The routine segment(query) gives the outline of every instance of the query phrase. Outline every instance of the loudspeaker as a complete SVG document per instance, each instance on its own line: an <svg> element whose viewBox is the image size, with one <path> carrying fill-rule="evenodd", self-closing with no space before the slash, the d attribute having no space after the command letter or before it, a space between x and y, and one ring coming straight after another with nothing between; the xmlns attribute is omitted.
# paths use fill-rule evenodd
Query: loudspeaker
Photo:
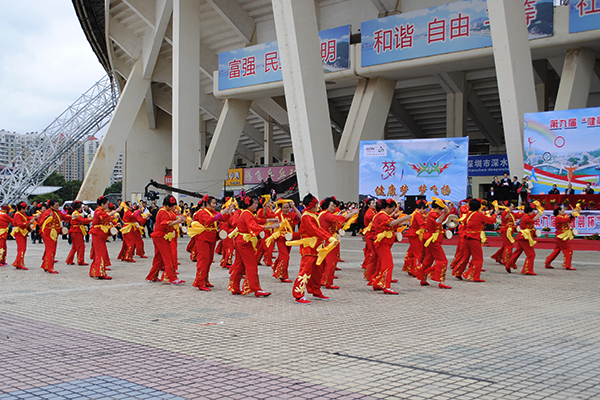
<svg viewBox="0 0 600 400"><path fill-rule="evenodd" d="M412 214L416 208L416 204L417 200L426 200L426 196L422 195L407 195L405 200L404 207L404 213L408 214Z"/></svg>

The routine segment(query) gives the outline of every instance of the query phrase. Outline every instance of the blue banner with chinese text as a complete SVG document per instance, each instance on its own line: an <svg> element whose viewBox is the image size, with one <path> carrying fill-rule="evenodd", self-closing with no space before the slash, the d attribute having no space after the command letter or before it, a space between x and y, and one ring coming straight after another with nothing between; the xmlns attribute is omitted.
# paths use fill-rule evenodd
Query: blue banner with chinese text
<svg viewBox="0 0 600 400"><path fill-rule="evenodd" d="M468 156L468 176L500 176L509 172L508 159L506 154L497 154L493 155L484 155Z"/></svg>
<svg viewBox="0 0 600 400"><path fill-rule="evenodd" d="M573 33L598 29L600 28L600 0L571 0L569 7L569 33Z"/></svg>

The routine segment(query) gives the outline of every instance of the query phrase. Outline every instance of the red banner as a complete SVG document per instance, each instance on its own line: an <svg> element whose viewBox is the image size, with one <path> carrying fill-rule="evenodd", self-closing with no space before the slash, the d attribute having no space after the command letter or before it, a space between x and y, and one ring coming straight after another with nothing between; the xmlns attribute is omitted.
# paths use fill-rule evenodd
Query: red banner
<svg viewBox="0 0 600 400"><path fill-rule="evenodd" d="M553 211L556 205L565 204L567 210L571 210L571 205L574 209L576 205L580 201L582 209L600 209L600 194L586 195L563 195L565 194L552 195L546 194L548 195L530 195L530 201L538 200L545 209Z"/></svg>

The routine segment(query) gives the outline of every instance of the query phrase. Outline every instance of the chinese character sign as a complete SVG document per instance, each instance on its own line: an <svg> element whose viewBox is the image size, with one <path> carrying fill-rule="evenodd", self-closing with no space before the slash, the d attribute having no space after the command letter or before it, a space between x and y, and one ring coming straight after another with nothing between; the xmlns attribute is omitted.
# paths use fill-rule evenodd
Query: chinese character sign
<svg viewBox="0 0 600 400"><path fill-rule="evenodd" d="M471 0L452 3L427 9L398 14L384 18L362 22L361 27L361 62L363 67L391 62L492 46L492 41L486 0ZM553 36L553 0L518 0L523 1L530 39Z"/></svg>
<svg viewBox="0 0 600 400"><path fill-rule="evenodd" d="M507 154L497 154L491 155L468 156L468 176L499 176L509 171Z"/></svg>
<svg viewBox="0 0 600 400"><path fill-rule="evenodd" d="M467 187L467 175L468 137L463 138L425 139L403 140L368 141L360 141L360 162L359 195L364 196L398 199L407 195L425 195L429 198L434 196L457 202L465 198Z"/></svg>
<svg viewBox="0 0 600 400"><path fill-rule="evenodd" d="M264 180L266 182L269 176L274 182L278 182L283 180L289 177L295 173L295 166L279 166L275 167L266 167L248 168L244 170L243 184L250 184L254 185L259 184Z"/></svg>
<svg viewBox="0 0 600 400"><path fill-rule="evenodd" d="M569 6L569 33L573 33L598 29L600 28L600 0L571 0Z"/></svg>
<svg viewBox="0 0 600 400"><path fill-rule="evenodd" d="M278 43L277 41L221 53L219 55L219 90L223 90L240 87L279 81L283 80L279 55ZM350 43L350 25L319 31L321 45L320 52L325 72L332 72L344 70L350 67L349 51Z"/></svg>
<svg viewBox="0 0 600 400"><path fill-rule="evenodd" d="M524 145L524 161L525 173L533 183L532 194L547 194L555 183L562 194L570 182L576 194L580 194L589 181L596 194L599 188L598 184L600 172L600 108L589 108L585 109L557 111L525 114Z"/></svg>
<svg viewBox="0 0 600 400"><path fill-rule="evenodd" d="M226 183L225 181L226 186L236 186L243 185L244 181L244 169L240 168L235 168L237 169L229 169L227 174Z"/></svg>
<svg viewBox="0 0 600 400"><path fill-rule="evenodd" d="M585 236L595 234L600 234L600 212L596 210L583 210L578 217L574 218L571 223L571 229L578 229L578 234ZM555 234L555 218L552 211L546 210L535 224L535 229L542 229L548 227L551 229L549 233Z"/></svg>

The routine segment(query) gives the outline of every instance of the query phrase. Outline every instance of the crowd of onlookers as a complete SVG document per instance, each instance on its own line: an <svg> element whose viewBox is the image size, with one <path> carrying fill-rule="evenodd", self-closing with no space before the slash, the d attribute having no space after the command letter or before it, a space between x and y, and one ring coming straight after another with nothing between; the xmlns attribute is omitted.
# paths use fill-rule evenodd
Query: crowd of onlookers
<svg viewBox="0 0 600 400"><path fill-rule="evenodd" d="M528 201L529 196L532 192L534 185L528 176L519 180L517 176L510 178L506 172L500 180L496 175L493 179L490 190L488 194L488 201L491 202L495 200L504 202L505 201L510 201L516 203L524 203ZM580 193L576 193L575 189L573 189L571 183L569 183L567 188L561 193L556 184L552 188L547 194L564 194L568 195L581 194L594 194L594 190L591 188L591 184L587 182L587 186Z"/></svg>

